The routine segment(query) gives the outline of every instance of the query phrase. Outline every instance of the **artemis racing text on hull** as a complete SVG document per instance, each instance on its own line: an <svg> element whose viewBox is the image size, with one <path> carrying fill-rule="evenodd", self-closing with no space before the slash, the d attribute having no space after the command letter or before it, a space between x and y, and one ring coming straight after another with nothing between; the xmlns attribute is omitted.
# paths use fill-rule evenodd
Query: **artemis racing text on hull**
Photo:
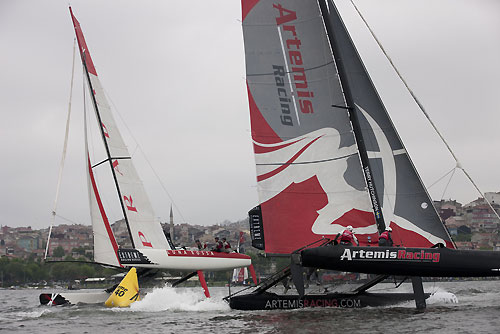
<svg viewBox="0 0 500 334"><path fill-rule="evenodd" d="M445 248L405 248L383 247L354 247L338 245L320 247L303 250L300 254L301 266L343 271L404 276L443 277L451 276L468 277L500 276L500 253L493 251L456 250Z"/></svg>
<svg viewBox="0 0 500 334"><path fill-rule="evenodd" d="M230 308L242 310L261 310L284 309L314 308L319 307L348 308L356 308L385 306L407 301L414 299L413 293L369 293L365 292L357 294L347 293L309 294L302 297L296 295L279 295L275 293L266 292L262 293L254 293L234 296L229 299ZM427 299L431 294L426 294Z"/></svg>

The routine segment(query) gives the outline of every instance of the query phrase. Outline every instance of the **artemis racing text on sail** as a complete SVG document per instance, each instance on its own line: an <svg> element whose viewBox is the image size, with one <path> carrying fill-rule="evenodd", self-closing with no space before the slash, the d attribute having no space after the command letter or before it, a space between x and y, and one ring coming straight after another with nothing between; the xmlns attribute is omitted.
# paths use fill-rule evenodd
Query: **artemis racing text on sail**
<svg viewBox="0 0 500 334"><path fill-rule="evenodd" d="M313 107L311 99L314 97L314 93L308 90L308 85L305 70L303 66L302 54L300 50L301 40L298 38L295 25L288 24L297 19L296 12L283 8L281 4L273 4L273 7L279 11L279 16L275 18L277 25L282 27L284 34L286 34L286 57L292 66L291 70L301 112L306 114L313 113ZM286 72L284 66L273 65L273 71L275 78L281 109L281 113L280 118L283 125L293 126L293 120L290 114L290 106L292 94L288 95L285 86L285 76Z"/></svg>

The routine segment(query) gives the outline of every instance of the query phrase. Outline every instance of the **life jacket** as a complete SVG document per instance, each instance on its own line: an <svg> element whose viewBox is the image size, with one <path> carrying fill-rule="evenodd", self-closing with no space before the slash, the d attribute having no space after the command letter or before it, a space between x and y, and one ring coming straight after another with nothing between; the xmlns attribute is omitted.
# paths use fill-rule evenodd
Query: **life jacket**
<svg viewBox="0 0 500 334"><path fill-rule="evenodd" d="M224 244L224 248L227 249L231 248L231 247L230 243L226 241Z"/></svg>
<svg viewBox="0 0 500 334"><path fill-rule="evenodd" d="M342 234L340 240L340 242L347 243L352 243L353 239L353 232L349 231L350 230L345 230Z"/></svg>
<svg viewBox="0 0 500 334"><path fill-rule="evenodd" d="M221 252L223 248L223 246L222 241L217 241L215 245L214 251L219 252Z"/></svg>
<svg viewBox="0 0 500 334"><path fill-rule="evenodd" d="M379 239L382 239L389 240L389 233L388 231L384 231L384 232L380 234Z"/></svg>

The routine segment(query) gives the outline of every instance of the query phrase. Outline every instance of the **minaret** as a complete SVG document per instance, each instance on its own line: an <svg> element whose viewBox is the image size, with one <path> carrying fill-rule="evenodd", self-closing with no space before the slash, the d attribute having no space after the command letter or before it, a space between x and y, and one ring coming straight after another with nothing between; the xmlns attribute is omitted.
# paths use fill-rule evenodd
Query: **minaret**
<svg viewBox="0 0 500 334"><path fill-rule="evenodd" d="M170 213L170 237L173 243L174 237L174 230L173 213L172 206L171 204Z"/></svg>

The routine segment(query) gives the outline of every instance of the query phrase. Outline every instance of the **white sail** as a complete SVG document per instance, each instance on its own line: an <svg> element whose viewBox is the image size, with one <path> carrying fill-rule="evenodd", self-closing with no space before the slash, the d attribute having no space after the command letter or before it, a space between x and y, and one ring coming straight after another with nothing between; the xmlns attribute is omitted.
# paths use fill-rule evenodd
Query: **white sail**
<svg viewBox="0 0 500 334"><path fill-rule="evenodd" d="M71 12L81 56L86 70L89 85L94 104L97 119L102 129L101 133L107 150L109 161L105 162L111 166L126 221L127 221L134 247L140 249L148 248L165 249L170 249L160 224L155 218L153 210L143 185L132 163L130 154L117 127L108 102L105 96L87 46L79 23Z"/></svg>
<svg viewBox="0 0 500 334"><path fill-rule="evenodd" d="M169 247L160 224L155 218L154 212L141 180L140 179L134 166L127 148L117 127L97 75L89 73L90 80L94 91L94 95L98 105L102 129L103 129L104 137L108 144L112 164L121 195L121 200L127 217L130 230L135 248L162 248L164 249Z"/></svg>

